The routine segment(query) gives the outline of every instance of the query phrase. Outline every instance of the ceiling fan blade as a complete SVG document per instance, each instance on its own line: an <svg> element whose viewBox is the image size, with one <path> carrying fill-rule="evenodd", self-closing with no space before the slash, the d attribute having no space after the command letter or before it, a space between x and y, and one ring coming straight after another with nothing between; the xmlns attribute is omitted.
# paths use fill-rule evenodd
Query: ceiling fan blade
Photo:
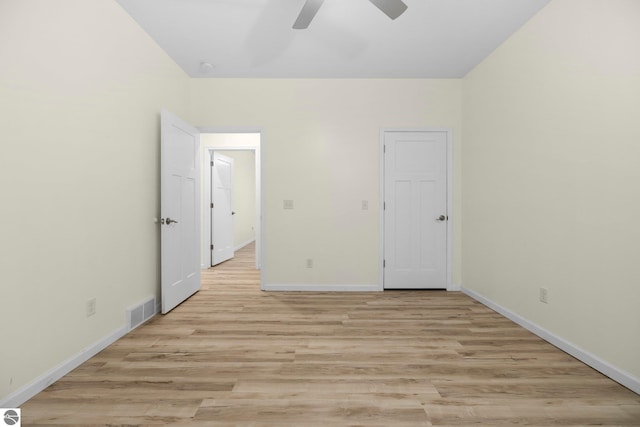
<svg viewBox="0 0 640 427"><path fill-rule="evenodd" d="M372 3L389 17L393 20L402 15L408 7L402 0L370 0L371 4Z"/></svg>
<svg viewBox="0 0 640 427"><path fill-rule="evenodd" d="M293 26L293 29L306 29L309 25L313 19L324 0L307 0L303 7Z"/></svg>

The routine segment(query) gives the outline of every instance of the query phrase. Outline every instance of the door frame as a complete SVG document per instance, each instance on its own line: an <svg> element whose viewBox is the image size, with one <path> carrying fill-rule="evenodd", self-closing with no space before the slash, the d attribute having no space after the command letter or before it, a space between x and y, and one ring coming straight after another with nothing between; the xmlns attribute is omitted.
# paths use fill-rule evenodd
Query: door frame
<svg viewBox="0 0 640 427"><path fill-rule="evenodd" d="M408 127L404 128L384 128L380 129L379 155L380 181L380 201L379 205L380 219L380 237L379 260L379 290L384 292L384 263L385 235L384 231L385 211L384 207L385 197L385 161L384 150L385 134L389 132L446 132L447 160L446 168L447 186L446 192L447 196L447 214L448 218L446 228L447 234L446 247L446 289L449 291L456 290L452 283L452 269L453 247L452 249L453 236L452 232L454 215L453 208L453 132L452 128L431 127Z"/></svg>
<svg viewBox="0 0 640 427"><path fill-rule="evenodd" d="M243 146L223 145L212 147L202 147L205 151L202 162L204 182L202 184L204 192L204 203L202 207L203 215L203 238L201 265L203 269L209 268L211 264L211 253L209 249L211 244L211 209L207 209L211 202L211 179L210 156L212 151L254 151L255 159L256 193L256 241L255 250L256 268L261 271L261 289L263 289L264 277L265 272L263 267L265 226L264 205L264 156L263 149L265 141L265 133L262 128L250 127L235 127L231 128L223 127L198 127L201 134L242 134L246 133L259 134L260 142L258 146Z"/></svg>

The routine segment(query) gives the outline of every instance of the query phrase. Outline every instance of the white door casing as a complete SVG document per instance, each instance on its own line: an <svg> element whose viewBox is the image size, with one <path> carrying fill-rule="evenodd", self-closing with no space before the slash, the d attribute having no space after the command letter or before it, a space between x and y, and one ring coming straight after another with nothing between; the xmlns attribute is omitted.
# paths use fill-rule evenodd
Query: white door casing
<svg viewBox="0 0 640 427"><path fill-rule="evenodd" d="M212 242L211 255L212 265L216 265L234 257L234 252L233 193L233 167L234 163L233 158L226 156L214 151L212 157L211 168L211 178L212 222L211 226L212 234L211 238Z"/></svg>
<svg viewBox="0 0 640 427"><path fill-rule="evenodd" d="M385 289L446 289L448 284L448 249L447 245L448 221L448 131L385 131L383 145L384 204L383 237L384 244L383 255L383 283Z"/></svg>
<svg viewBox="0 0 640 427"><path fill-rule="evenodd" d="M199 161L199 131L173 114L163 110L161 114L161 308L164 315L200 289L200 184Z"/></svg>

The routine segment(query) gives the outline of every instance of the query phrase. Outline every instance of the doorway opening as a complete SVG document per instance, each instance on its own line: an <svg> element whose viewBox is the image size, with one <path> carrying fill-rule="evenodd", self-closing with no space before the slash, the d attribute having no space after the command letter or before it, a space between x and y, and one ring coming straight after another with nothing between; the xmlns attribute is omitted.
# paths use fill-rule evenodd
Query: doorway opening
<svg viewBox="0 0 640 427"><path fill-rule="evenodd" d="M214 205L212 186L212 165L214 153L219 153L235 159L234 164L235 183L234 188L235 195L233 209L234 215L233 250L238 250L254 242L255 247L255 265L257 269L261 269L262 261L262 215L263 203L262 199L261 146L263 136L261 130L222 130L206 128L200 130L202 168L202 232L201 236L202 246L201 252L202 256L201 262L203 270L213 265L213 223L214 217L213 213Z"/></svg>

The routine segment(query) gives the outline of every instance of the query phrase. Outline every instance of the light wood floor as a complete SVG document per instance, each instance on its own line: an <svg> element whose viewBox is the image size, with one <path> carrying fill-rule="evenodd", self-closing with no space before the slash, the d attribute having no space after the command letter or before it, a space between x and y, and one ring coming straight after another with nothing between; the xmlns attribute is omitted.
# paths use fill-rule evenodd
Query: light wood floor
<svg viewBox="0 0 640 427"><path fill-rule="evenodd" d="M288 426L380 426L607 425L640 426L640 397L461 293L401 291L378 293L268 293L259 291L259 274L253 267L252 246L227 263L203 273L203 289L168 315L159 315L82 365L22 406L23 425L63 425Z"/></svg>

